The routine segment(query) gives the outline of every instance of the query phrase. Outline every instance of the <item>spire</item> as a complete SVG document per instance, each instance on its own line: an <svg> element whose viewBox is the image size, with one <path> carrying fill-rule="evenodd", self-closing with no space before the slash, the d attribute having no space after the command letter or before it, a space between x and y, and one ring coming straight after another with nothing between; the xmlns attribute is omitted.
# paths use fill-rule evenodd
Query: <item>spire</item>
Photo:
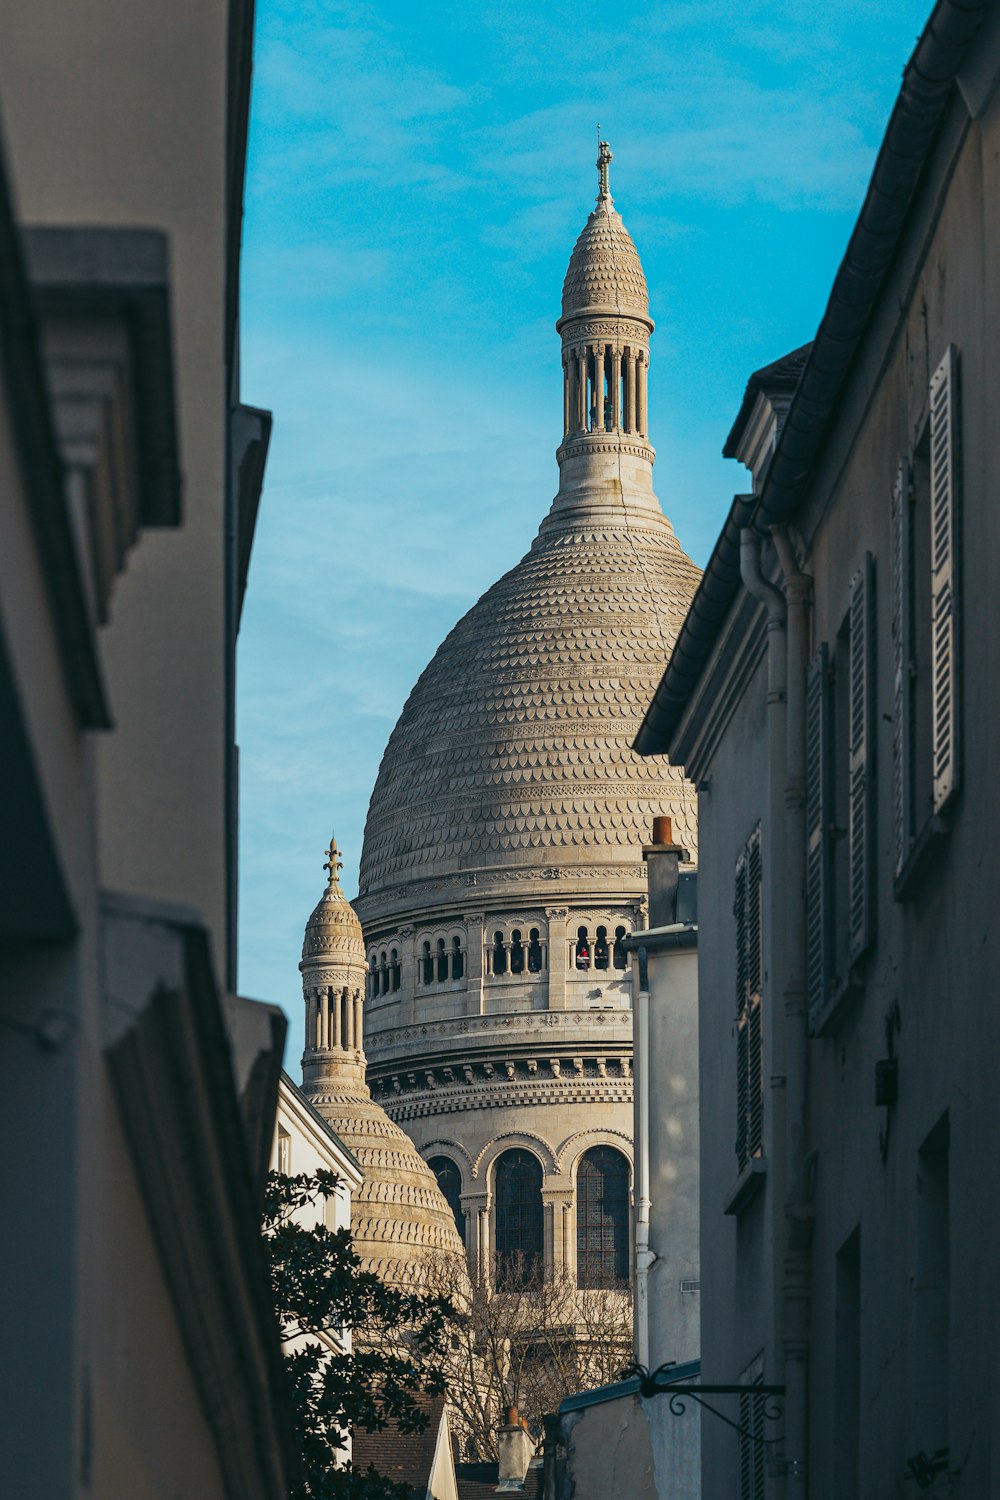
<svg viewBox="0 0 1000 1500"><path fill-rule="evenodd" d="M609 187L609 169L613 156L607 141L601 139L600 124L597 128L598 138L598 156L596 164L599 172L599 185L598 204L611 204L612 200Z"/></svg>
<svg viewBox="0 0 1000 1500"><path fill-rule="evenodd" d="M327 857L323 869L329 872L328 881L328 889L339 888L339 872L343 867L343 862L334 834L331 838L330 845L325 852Z"/></svg>

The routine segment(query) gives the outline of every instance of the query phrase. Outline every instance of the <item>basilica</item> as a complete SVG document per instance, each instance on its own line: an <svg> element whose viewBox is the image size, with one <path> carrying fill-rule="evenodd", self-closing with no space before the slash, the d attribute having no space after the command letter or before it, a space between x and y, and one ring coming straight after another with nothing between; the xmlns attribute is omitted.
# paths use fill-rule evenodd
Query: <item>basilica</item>
<svg viewBox="0 0 1000 1500"><path fill-rule="evenodd" d="M643 265L609 191L610 149L600 143L598 199L573 249L563 287L561 316L562 414L558 491L526 555L459 621L416 683L386 748L370 804L354 909L340 894L332 852L330 885L307 928L302 967L307 1024L303 1090L378 1180L368 1180L355 1206L355 1235L368 1264L405 1276L406 1261L463 1243L472 1273L566 1271L583 1287L622 1285L629 1280L632 1152L632 1009L626 940L646 919L643 851L655 816L666 814L692 860L697 846L694 790L664 756L641 758L631 745L700 579L654 495L647 395L652 323Z"/></svg>

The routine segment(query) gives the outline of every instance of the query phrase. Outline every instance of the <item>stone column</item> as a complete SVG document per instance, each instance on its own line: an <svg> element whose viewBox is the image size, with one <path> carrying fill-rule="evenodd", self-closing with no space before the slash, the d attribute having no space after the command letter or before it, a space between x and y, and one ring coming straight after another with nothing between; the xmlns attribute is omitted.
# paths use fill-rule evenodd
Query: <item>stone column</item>
<svg viewBox="0 0 1000 1500"><path fill-rule="evenodd" d="M466 981L467 985L466 1012L471 1015L485 1014L484 985L484 912L466 913L463 918L466 928Z"/></svg>
<svg viewBox="0 0 1000 1500"><path fill-rule="evenodd" d="M612 428L616 431L620 430L622 424L621 401L621 382L622 354L620 348L614 346L612 352L611 360L612 404Z"/></svg>
<svg viewBox="0 0 1000 1500"><path fill-rule="evenodd" d="M643 351L639 357L639 363L637 375L637 431L644 438L647 434L648 415L647 411L648 391L647 379L648 375L648 357Z"/></svg>
<svg viewBox="0 0 1000 1500"><path fill-rule="evenodd" d="M587 431L587 348L581 348L576 352L577 372L577 430L582 431Z"/></svg>
<svg viewBox="0 0 1000 1500"><path fill-rule="evenodd" d="M328 1040L326 1045L335 1049L339 1050L342 1044L341 1039L341 1015L340 992L330 988L327 992Z"/></svg>
<svg viewBox="0 0 1000 1500"><path fill-rule="evenodd" d="M563 389L564 421L564 436L568 435L570 428L570 415L572 407L571 381L571 362L568 356L564 355L563 360L563 370L564 374Z"/></svg>
<svg viewBox="0 0 1000 1500"><path fill-rule="evenodd" d="M355 1048L353 1005L346 987L342 991L340 997L343 1003L344 1017L344 1034L342 1040L342 1047L349 1052Z"/></svg>
<svg viewBox="0 0 1000 1500"><path fill-rule="evenodd" d="M568 907L545 908L545 913L548 924L548 1009L553 1010L566 1009L567 959L566 921L568 914Z"/></svg>
<svg viewBox="0 0 1000 1500"><path fill-rule="evenodd" d="M562 1173L543 1182L542 1195L545 1212L545 1251L546 1269L548 1274L573 1271L567 1238L568 1210L573 1200L573 1185Z"/></svg>
<svg viewBox="0 0 1000 1500"><path fill-rule="evenodd" d="M316 1000L314 992L310 991L306 997L305 1044L307 1049L314 1049L316 1041Z"/></svg>
<svg viewBox="0 0 1000 1500"><path fill-rule="evenodd" d="M633 349L629 349L625 356L625 415L624 430L628 433L633 433L635 429L635 409L636 387L635 353Z"/></svg>
<svg viewBox="0 0 1000 1500"><path fill-rule="evenodd" d="M356 990L351 1001L353 1008L354 1030L354 1045L357 1050L363 1050L363 1013L361 995Z"/></svg>
<svg viewBox="0 0 1000 1500"><path fill-rule="evenodd" d="M474 1280L480 1277L488 1281L492 1279L490 1275L489 1220L491 1198L487 1189L462 1194L460 1200L463 1211L466 1215L467 1231L467 1246L470 1272Z"/></svg>

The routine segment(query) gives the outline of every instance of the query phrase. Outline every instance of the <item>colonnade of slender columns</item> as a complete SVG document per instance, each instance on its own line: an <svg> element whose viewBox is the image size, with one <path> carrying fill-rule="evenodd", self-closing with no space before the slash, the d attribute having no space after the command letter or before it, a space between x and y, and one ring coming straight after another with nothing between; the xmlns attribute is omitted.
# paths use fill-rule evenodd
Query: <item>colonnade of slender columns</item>
<svg viewBox="0 0 1000 1500"><path fill-rule="evenodd" d="M597 344L570 348L564 355L564 433L567 438L575 433L593 431L618 431L647 437L648 407L648 353L644 348Z"/></svg>
<svg viewBox="0 0 1000 1500"><path fill-rule="evenodd" d="M363 1000L360 991L345 987L341 989L325 988L311 991L307 997L306 1035L309 1048L321 1050L359 1050L363 1044Z"/></svg>

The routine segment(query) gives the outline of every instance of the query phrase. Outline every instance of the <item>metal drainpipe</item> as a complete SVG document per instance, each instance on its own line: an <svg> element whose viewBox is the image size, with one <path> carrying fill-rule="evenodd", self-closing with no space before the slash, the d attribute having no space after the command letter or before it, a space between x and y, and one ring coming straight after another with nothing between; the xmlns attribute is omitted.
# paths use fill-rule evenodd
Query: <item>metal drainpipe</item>
<svg viewBox="0 0 1000 1500"><path fill-rule="evenodd" d="M786 1099L785 1114L784 1270L781 1305L783 1380L785 1387L785 1500L807 1500L809 1310L813 1214L806 1176L807 1026L806 1003L805 828L805 697L812 579L801 570L786 527L774 527L772 535L783 574L783 586L787 607L787 737L785 791L785 868L784 1007Z"/></svg>
<svg viewBox="0 0 1000 1500"><path fill-rule="evenodd" d="M637 983L635 1000L634 1075L635 1193L635 1315L634 1356L639 1364L649 1367L649 1325L648 1276L650 1267L656 1258L649 1250L649 1223L650 1207L649 1184L649 993ZM647 966L639 962L636 967L640 969Z"/></svg>
<svg viewBox="0 0 1000 1500"><path fill-rule="evenodd" d="M761 574L761 535L746 527L740 534L740 567L742 581L748 592L763 603L767 612L768 681L767 694L769 783L767 816L768 872L767 922L765 928L765 958L769 996L783 995L784 955L784 873L787 715L787 611L784 593ZM768 1205L771 1233L769 1281L770 1313L773 1329L765 1379L781 1384L784 1361L783 1282L785 1251L785 1019L782 1007L771 1003L765 1025L768 1036L770 1097L768 1153Z"/></svg>

